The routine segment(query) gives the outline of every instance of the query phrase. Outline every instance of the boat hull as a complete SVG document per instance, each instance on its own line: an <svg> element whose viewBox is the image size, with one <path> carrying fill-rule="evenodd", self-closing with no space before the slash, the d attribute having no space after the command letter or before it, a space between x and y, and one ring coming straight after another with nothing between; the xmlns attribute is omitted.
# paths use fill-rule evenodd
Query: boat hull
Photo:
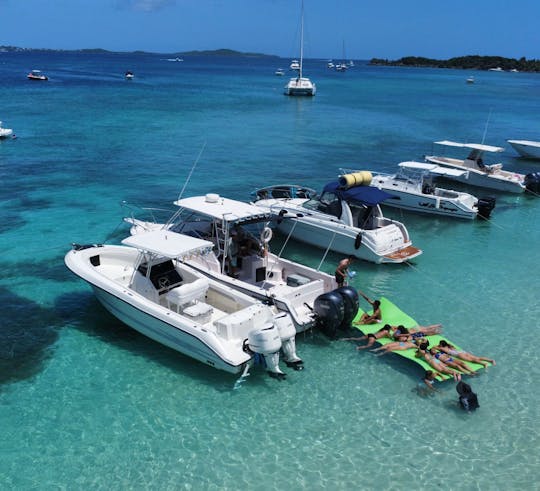
<svg viewBox="0 0 540 491"><path fill-rule="evenodd" d="M503 192L522 193L526 190L523 184L523 178L520 174L504 171L500 172L496 171L490 174L466 167L458 164L456 159L448 159L443 157L429 156L425 156L426 161L436 164L462 170L467 171L467 174L460 176L444 176L444 178L472 186L492 189Z"/></svg>
<svg viewBox="0 0 540 491"><path fill-rule="evenodd" d="M511 145L522 157L530 159L540 160L540 142L527 141L515 140L507 140Z"/></svg>

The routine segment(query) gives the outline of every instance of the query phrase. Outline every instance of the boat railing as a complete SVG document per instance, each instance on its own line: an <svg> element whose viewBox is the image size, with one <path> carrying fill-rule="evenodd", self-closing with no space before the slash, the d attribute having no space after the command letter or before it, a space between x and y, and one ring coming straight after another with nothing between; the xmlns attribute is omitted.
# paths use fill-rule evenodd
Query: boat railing
<svg viewBox="0 0 540 491"><path fill-rule="evenodd" d="M253 192L251 194L255 201L274 198L275 199L282 199L303 198L310 199L316 196L317 192L313 189L304 186L293 184L279 184L257 189Z"/></svg>
<svg viewBox="0 0 540 491"><path fill-rule="evenodd" d="M154 207L145 207L130 203L126 201L122 201L120 205L123 211L124 217L130 218L133 220L138 220L147 222L158 223L163 223L164 220L159 220L156 214L161 214L171 216L172 210L170 209Z"/></svg>

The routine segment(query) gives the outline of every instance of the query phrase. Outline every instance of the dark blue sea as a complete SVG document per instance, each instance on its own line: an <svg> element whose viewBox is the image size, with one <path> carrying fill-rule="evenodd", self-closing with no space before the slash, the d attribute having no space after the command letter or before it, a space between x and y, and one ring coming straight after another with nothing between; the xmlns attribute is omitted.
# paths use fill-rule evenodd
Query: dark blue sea
<svg viewBox="0 0 540 491"><path fill-rule="evenodd" d="M540 74L369 66L363 61L343 74L326 69L326 60L306 60L303 71L317 83L317 95L311 99L285 97L282 91L288 77L274 76L276 68L288 68L290 60L271 58L185 56L183 62L169 62L164 55L43 53L0 53L0 118L18 137L0 142L0 300L2 308L0 335L0 421L2 426L0 474L3 489L49 489L330 490L377 489L534 490L540 481L539 395L540 199L530 195L512 195L480 190L476 194L497 196L497 206L489 221L462 221L386 211L406 224L414 244L425 252L408 265L357 264L353 285L374 298L385 295L421 324L442 323L446 336L473 353L494 358L498 363L469 381L482 407L469 415L458 408L454 382L439 384L440 393L423 398L415 389L423 371L417 365L394 355L379 357L355 350L354 343L330 341L317 332L298 336L297 347L307 367L279 382L257 370L235 391L235 379L162 346L127 328L101 307L87 285L68 272L62 260L72 243L118 242L128 234L121 203L169 209L185 185L184 196L212 193L245 200L256 187L287 182L320 188L344 167L392 172L400 161L420 159L433 152L432 141L449 139L501 146L507 150L496 157L507 169L524 172L540 171L540 164L518 158L506 139L540 140ZM324 252L291 242L284 255L317 268ZM40 69L49 76L48 82L30 82L25 75L32 69ZM329 253L321 268L332 273L340 257ZM128 69L136 75L130 82L123 75ZM464 83L473 74L476 84Z"/></svg>

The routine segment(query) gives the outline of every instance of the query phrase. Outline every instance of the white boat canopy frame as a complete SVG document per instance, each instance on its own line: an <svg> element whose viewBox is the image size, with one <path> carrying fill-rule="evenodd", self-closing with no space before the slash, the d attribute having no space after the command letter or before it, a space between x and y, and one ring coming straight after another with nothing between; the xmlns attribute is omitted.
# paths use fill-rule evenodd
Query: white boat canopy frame
<svg viewBox="0 0 540 491"><path fill-rule="evenodd" d="M408 169L412 169L420 171L424 171L434 175L443 176L447 176L458 177L468 175L468 171L466 171L438 166L434 164L417 162L413 161L408 161L406 162L402 162L397 165L401 168Z"/></svg>
<svg viewBox="0 0 540 491"><path fill-rule="evenodd" d="M178 258L192 254L202 253L212 250L213 244L212 242L193 237L163 229L133 235L122 240L123 244L133 247L139 250L173 259Z"/></svg>
<svg viewBox="0 0 540 491"><path fill-rule="evenodd" d="M441 141L437 141L433 143L446 146L466 148L478 150L486 152L494 152L492 153L500 152L504 152L505 148L493 146L473 143L462 143L445 140Z"/></svg>

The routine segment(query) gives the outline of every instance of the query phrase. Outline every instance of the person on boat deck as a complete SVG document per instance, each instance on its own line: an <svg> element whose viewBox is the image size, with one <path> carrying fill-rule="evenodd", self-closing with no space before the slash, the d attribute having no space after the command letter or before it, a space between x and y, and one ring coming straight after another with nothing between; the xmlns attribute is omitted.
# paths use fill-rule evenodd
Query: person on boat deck
<svg viewBox="0 0 540 491"><path fill-rule="evenodd" d="M367 344L361 346L357 346L356 349L360 350L372 347L376 340L387 337L390 338L392 334L393 327L386 323L383 327L376 332L367 334L360 337L356 337L342 338L339 340L348 341L361 341L367 339Z"/></svg>
<svg viewBox="0 0 540 491"><path fill-rule="evenodd" d="M258 243L240 226L236 224L231 232L231 237L233 242L236 246L238 252L238 256L243 257L250 255L254 251L259 252L260 248Z"/></svg>
<svg viewBox="0 0 540 491"><path fill-rule="evenodd" d="M382 313L380 307L380 300L372 300L359 290L358 292L373 308L372 314L363 313L359 320L354 324L363 325L380 323L382 319Z"/></svg>
<svg viewBox="0 0 540 491"><path fill-rule="evenodd" d="M461 380L461 372L452 369L440 360L436 358L428 351L429 342L425 341L418 346L416 353L416 357L424 359L423 360L427 363L437 372L445 374L450 375L457 381Z"/></svg>
<svg viewBox="0 0 540 491"><path fill-rule="evenodd" d="M480 357L464 351L460 351L454 346L442 339L438 345L434 347L438 350L442 351L453 357L458 358L461 360L471 362L477 363L483 365L486 369L488 366L488 362L492 364L492 365L496 365L495 360L485 357Z"/></svg>
<svg viewBox="0 0 540 491"><path fill-rule="evenodd" d="M355 259L356 256L350 255L346 258L341 260L338 265L335 271L335 279L338 287L343 287L346 281L348 273L348 270L350 266Z"/></svg>

